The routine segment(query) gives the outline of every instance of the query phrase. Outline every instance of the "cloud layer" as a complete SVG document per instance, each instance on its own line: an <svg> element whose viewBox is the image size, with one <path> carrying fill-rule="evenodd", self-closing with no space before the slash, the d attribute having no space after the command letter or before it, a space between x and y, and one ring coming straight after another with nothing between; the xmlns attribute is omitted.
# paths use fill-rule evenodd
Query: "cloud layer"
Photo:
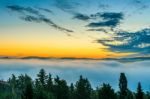
<svg viewBox="0 0 150 99"><path fill-rule="evenodd" d="M93 87L97 88L97 85L99 85L104 82L106 83L110 83L117 91L118 87L118 80L120 72L125 72L128 78L129 84L133 91L137 87L135 83L138 83L140 77L141 83L144 85L142 86L144 90L149 90L149 86L150 78L149 80L150 71L149 73L150 67L149 68L150 61L144 61L132 63L122 63L114 61L110 61L88 60L63 60L60 59L60 60L51 59L47 60L39 60L35 59L29 60L23 60L19 59L15 60L11 59L7 60L8 59L0 59L0 78L5 80L9 78L7 77L10 77L12 73L16 75L22 74L27 74L31 76L34 80L36 77L36 75L42 67L43 68L45 69L47 73L51 73L53 76L54 78L57 74L58 75L62 78L67 80L68 83L76 82L78 80L79 76L79 75L83 75L84 77L88 77Z"/></svg>

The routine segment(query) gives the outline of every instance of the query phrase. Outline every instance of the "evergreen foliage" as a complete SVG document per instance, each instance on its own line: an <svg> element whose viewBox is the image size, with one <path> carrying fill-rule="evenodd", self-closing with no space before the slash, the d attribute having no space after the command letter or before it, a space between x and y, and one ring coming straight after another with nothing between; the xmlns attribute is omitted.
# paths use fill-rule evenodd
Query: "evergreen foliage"
<svg viewBox="0 0 150 99"><path fill-rule="evenodd" d="M44 69L41 69L39 73L37 74L37 78L34 80L29 76L27 74L23 75L22 74L18 76L18 77L13 74L8 80L9 81L0 81L0 99L150 99L150 92L148 92L144 93L142 89L141 83L138 83L137 91L135 93L128 89L128 82L126 77L124 73L122 73L120 74L119 83L119 91L117 92L112 88L110 84L108 84L104 83L95 89L92 89L91 85L88 79L83 77L84 76L80 76L79 80L74 84L72 83L69 85L64 79L60 79L59 76L57 76L53 78L51 74L47 74Z"/></svg>

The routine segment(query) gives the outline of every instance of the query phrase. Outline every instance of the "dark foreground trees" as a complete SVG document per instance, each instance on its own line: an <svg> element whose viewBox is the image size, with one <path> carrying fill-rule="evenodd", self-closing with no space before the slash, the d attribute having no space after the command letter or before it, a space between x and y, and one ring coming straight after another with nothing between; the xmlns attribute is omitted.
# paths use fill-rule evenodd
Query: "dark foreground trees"
<svg viewBox="0 0 150 99"><path fill-rule="evenodd" d="M76 92L75 93L76 99L90 99L91 97L91 93L92 89L90 84L87 78L83 78L81 75L79 81L77 81L76 86Z"/></svg>
<svg viewBox="0 0 150 99"><path fill-rule="evenodd" d="M109 84L105 84L105 82L102 86L102 88L101 86L98 90L98 99L116 99L117 98L115 92L114 91Z"/></svg>
<svg viewBox="0 0 150 99"><path fill-rule="evenodd" d="M138 84L136 96L136 99L143 99L144 95L142 89L140 81Z"/></svg>
<svg viewBox="0 0 150 99"><path fill-rule="evenodd" d="M119 98L122 99L127 99L127 91L128 93L127 84L127 79L124 73L122 73L120 74L119 85L120 90L119 94Z"/></svg>
<svg viewBox="0 0 150 99"><path fill-rule="evenodd" d="M37 74L37 78L34 80L31 79L27 74L23 75L21 75L17 77L14 75L11 76L8 81L0 81L0 99L150 99L150 92L148 92L144 93L142 89L141 83L138 83L137 91L136 92L132 92L132 91L128 89L128 82L126 77L124 73L122 73L120 74L119 83L119 91L114 92L116 91L110 86L112 85L104 83L95 89L92 88L90 83L88 79L83 77L84 76L80 76L79 80L75 83L67 84L66 80L62 79L60 79L57 75L54 79L51 74L47 74L44 69L41 69L39 73Z"/></svg>

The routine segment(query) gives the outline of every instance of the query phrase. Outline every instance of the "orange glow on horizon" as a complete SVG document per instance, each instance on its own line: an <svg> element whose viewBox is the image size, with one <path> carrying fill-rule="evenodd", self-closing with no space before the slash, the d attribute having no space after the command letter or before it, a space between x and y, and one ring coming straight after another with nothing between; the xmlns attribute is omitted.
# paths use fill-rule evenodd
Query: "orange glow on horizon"
<svg viewBox="0 0 150 99"><path fill-rule="evenodd" d="M66 57L81 58L106 58L119 57L129 55L129 53L120 53L118 54L107 51L102 50L98 49L94 49L90 48L92 49L78 48L67 48L69 49L63 48L53 48L49 49L39 48L32 49L24 48L12 48L8 50L8 49L1 50L0 55L3 56L9 56L24 57L31 56L46 57L53 57L57 58Z"/></svg>
<svg viewBox="0 0 150 99"><path fill-rule="evenodd" d="M2 40L0 43L0 56L8 56L25 57L31 56L46 57L53 57L58 58L65 57L82 58L107 58L120 57L132 54L130 53L114 53L110 51L104 49L105 47L99 44L95 43L91 43L91 41L89 40L84 39L84 38L79 40L77 39L72 39L74 38L69 39L64 37L65 38L54 38L48 39L34 38L34 41L31 37L31 39L12 39L11 41L9 40Z"/></svg>

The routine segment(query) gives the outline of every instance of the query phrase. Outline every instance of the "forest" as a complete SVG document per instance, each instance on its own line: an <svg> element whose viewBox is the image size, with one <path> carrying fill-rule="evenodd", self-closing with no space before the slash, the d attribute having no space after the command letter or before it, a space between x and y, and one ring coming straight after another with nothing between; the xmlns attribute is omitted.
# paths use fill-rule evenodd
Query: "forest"
<svg viewBox="0 0 150 99"><path fill-rule="evenodd" d="M12 76L6 81L0 80L0 99L150 99L150 92L144 92L143 90L140 82L138 83L137 88L135 92L131 91L128 87L128 82L125 73L120 73L120 77L118 83L119 90L117 91L112 88L110 84L106 83L104 83L100 85L99 84L97 88L92 88L88 78L85 78L81 75L76 83L67 84L66 80L62 79L58 76L57 75L54 79L50 73L48 75L44 69L41 69L37 75L36 79L34 80L29 76L27 74L16 76L13 73Z"/></svg>

